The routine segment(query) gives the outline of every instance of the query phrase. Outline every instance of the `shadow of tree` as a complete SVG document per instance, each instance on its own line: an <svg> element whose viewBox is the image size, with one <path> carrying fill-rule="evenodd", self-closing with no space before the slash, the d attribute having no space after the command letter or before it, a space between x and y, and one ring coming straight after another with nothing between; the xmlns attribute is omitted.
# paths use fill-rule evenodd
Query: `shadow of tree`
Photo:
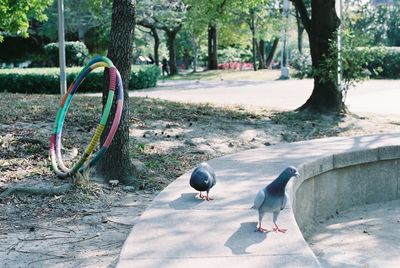
<svg viewBox="0 0 400 268"><path fill-rule="evenodd" d="M291 142L327 137L331 137L336 136L340 133L347 130L351 126L341 127L340 123L344 121L345 116L332 114L333 115L325 115L306 112L288 111L281 112L273 112L270 118L273 123L285 126L285 130L281 133L283 141Z"/></svg>

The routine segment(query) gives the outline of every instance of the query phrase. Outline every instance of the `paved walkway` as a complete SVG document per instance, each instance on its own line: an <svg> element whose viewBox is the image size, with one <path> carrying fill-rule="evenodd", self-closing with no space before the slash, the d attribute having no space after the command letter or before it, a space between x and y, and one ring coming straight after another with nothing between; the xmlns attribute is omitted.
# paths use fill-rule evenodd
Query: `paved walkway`
<svg viewBox="0 0 400 268"><path fill-rule="evenodd" d="M188 184L190 172L181 176L160 193L141 217L140 221L132 230L123 247L117 267L178 267L320 267L319 263L305 241L297 225L290 205L281 213L278 223L290 230L285 234L254 232L257 222L257 212L250 209L257 191L271 181L288 165L298 166L307 161L319 158L338 153L399 143L399 134L388 134L375 136L348 138L334 138L279 145L241 152L209 161L216 171L217 183L210 194L216 200L208 202L194 198L197 194ZM161 82L158 88L130 92L130 96L144 96L186 102L208 102L216 104L230 104L249 105L283 109L295 109L305 102L312 90L312 80L290 80L288 81L219 81L215 82L175 81ZM400 115L400 107L397 103L400 98L400 81L387 81L370 81L360 85L349 93L347 103L351 111L356 112L382 113L388 115ZM264 225L271 226L271 217L265 216Z"/></svg>
<svg viewBox="0 0 400 268"><path fill-rule="evenodd" d="M159 81L159 86L155 88L136 91L131 91L129 96L145 96L175 101L179 101L197 103L202 103L207 102L215 104L232 104L253 106L275 108L292 110L302 105L308 98L311 94L313 86L313 80L306 79L304 80L250 81L167 81ZM390 115L400 115L400 106L398 103L400 99L400 80L370 80L357 85L357 87L350 90L347 97L346 103L351 111L357 113L372 113Z"/></svg>
<svg viewBox="0 0 400 268"><path fill-rule="evenodd" d="M286 233L263 233L255 232L258 217L256 211L249 209L258 191L277 176L288 164L300 167L306 162L321 159L318 163L307 170L300 168L301 177L306 177L305 172L315 174L337 167L343 167L349 161L356 164L365 161L375 161L386 158L376 150L372 150L373 155L357 152L362 149L371 149L399 143L399 134L380 135L348 138L342 137L283 144L241 152L212 160L208 162L216 170L217 184L209 193L215 200L208 202L195 198L196 193L188 184L190 172L181 176L160 193L141 217L140 221L133 228L123 247L117 267L144 267L148 268L169 267L177 268L184 267L253 267L320 267L319 263L305 241L296 223L290 202L278 219L279 225L290 230ZM271 215L266 215L264 222L265 227L271 227ZM331 155L354 151L354 154L336 158ZM396 150L389 150L395 157L399 157L398 147ZM289 186L290 199L292 200L292 182Z"/></svg>

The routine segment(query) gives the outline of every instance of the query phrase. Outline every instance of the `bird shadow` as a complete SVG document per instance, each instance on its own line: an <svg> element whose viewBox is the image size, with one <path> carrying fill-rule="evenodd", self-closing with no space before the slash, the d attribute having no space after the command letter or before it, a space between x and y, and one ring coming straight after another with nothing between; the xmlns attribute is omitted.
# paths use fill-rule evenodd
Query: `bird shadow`
<svg viewBox="0 0 400 268"><path fill-rule="evenodd" d="M204 202L205 201L201 199L196 197L197 195L197 193L182 193L180 197L176 199L169 203L169 206L172 208L177 210L190 209Z"/></svg>
<svg viewBox="0 0 400 268"><path fill-rule="evenodd" d="M224 245L225 246L231 249L232 254L239 255L250 254L250 252L247 252L247 248L255 244L259 244L267 238L268 233L256 232L257 222L243 222L237 231L235 231L227 240Z"/></svg>

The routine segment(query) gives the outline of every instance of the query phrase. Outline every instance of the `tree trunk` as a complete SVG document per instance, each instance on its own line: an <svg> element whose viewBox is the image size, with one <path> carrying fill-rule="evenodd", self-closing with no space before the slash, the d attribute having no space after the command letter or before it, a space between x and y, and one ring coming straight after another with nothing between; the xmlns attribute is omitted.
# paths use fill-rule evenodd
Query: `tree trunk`
<svg viewBox="0 0 400 268"><path fill-rule="evenodd" d="M135 20L136 0L114 0L112 10L111 37L107 56L111 59L121 75L123 81L124 93L124 106L119 127L109 148L102 158L99 163L98 169L107 181L116 179L123 183L128 184L132 183L137 176L137 172L130 159L129 148L129 104L128 87L131 69L133 41L134 35ZM101 143L105 142L105 138L111 127L112 120L108 120L101 138ZM103 107L104 107L108 92L108 83L105 83L103 90ZM115 114L116 103L114 102L110 115Z"/></svg>
<svg viewBox="0 0 400 268"><path fill-rule="evenodd" d="M208 70L217 70L218 68L217 48L217 30L215 25L209 24L208 31Z"/></svg>
<svg viewBox="0 0 400 268"><path fill-rule="evenodd" d="M157 66L159 66L159 53L160 39L156 28L154 27L151 28L152 35L154 39L154 64Z"/></svg>
<svg viewBox="0 0 400 268"><path fill-rule="evenodd" d="M197 43L196 38L192 38L192 43L194 56L193 61L193 72L197 72L198 53L198 41Z"/></svg>
<svg viewBox="0 0 400 268"><path fill-rule="evenodd" d="M259 42L258 50L259 60L259 69L266 69L265 58L265 40L261 39Z"/></svg>
<svg viewBox="0 0 400 268"><path fill-rule="evenodd" d="M298 49L300 53L302 53L303 45L303 39L304 27L301 21L300 15L298 11L296 11L296 15L297 29L297 37Z"/></svg>
<svg viewBox="0 0 400 268"><path fill-rule="evenodd" d="M253 8L251 11L251 24L250 26L252 34L252 47L253 65L253 70L256 71L257 71L256 60L256 46L255 29L255 11Z"/></svg>
<svg viewBox="0 0 400 268"><path fill-rule="evenodd" d="M312 12L311 19L309 22L309 35L310 47L313 69L314 67L317 71L326 58L337 59L338 57L337 53L333 53L329 54L330 41L336 42L336 32L340 22L335 11L335 0L312 0ZM342 94L338 89L337 82L330 79L322 79L324 74L318 73L314 77L314 88L312 94L306 102L306 103L297 109L300 111L305 111L323 113L340 113L345 111L345 106L342 100ZM296 8L298 8L298 4L296 2ZM333 72L337 72L337 70L332 70Z"/></svg>
<svg viewBox="0 0 400 268"><path fill-rule="evenodd" d="M276 37L274 40L271 48L265 62L266 67L269 68L272 62L273 58L278 46L279 40L280 39Z"/></svg>
<svg viewBox="0 0 400 268"><path fill-rule="evenodd" d="M178 31L166 31L167 37L167 45L169 53L169 64L170 74L173 75L178 73L176 63L176 48L175 44L176 40L176 36Z"/></svg>

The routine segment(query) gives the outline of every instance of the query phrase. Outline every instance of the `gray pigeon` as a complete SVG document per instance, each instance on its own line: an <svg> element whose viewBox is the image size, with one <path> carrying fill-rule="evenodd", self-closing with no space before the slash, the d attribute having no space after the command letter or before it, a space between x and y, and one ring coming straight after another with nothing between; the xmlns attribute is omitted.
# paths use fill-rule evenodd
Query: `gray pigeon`
<svg viewBox="0 0 400 268"><path fill-rule="evenodd" d="M254 201L253 209L258 209L259 217L259 224L256 230L262 232L267 232L267 230L261 227L263 217L266 212L272 212L273 214L274 231L278 231L284 233L288 229L283 229L279 228L276 222L281 210L285 208L288 198L285 192L285 188L289 180L293 177L298 177L299 173L295 167L289 166L272 182L264 188L259 191Z"/></svg>
<svg viewBox="0 0 400 268"><path fill-rule="evenodd" d="M205 164L204 162L195 168L191 175L190 180L190 185L196 190L200 192L199 197L208 201L213 199L209 197L209 191L216 183L216 178L215 173L212 167L206 163ZM206 196L202 195L202 191L206 191Z"/></svg>

